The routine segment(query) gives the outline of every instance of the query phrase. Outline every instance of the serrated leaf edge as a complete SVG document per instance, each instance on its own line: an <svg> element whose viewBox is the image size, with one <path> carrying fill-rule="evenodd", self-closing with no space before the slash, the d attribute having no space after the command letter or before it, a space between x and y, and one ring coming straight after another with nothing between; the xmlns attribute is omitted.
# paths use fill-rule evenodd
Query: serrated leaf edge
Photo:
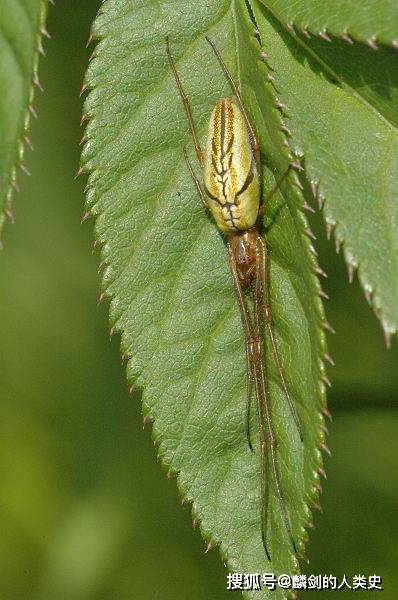
<svg viewBox="0 0 398 600"><path fill-rule="evenodd" d="M12 168L10 173L4 206L0 213L0 235L1 235L6 217L12 223L14 223L14 217L12 209L12 204L14 193L19 191L17 180L18 168L27 175L31 175L23 161L26 145L33 151L33 147L29 135L31 117L37 118L37 114L34 107L35 87L43 91L39 76L39 66L40 56L45 56L42 40L43 37L50 37L48 32L45 26L48 6L48 1L53 5L53 0L41 0L41 4L39 22L39 29L36 38L37 42L36 49L33 60L33 71L28 103L28 107L25 111L25 115L22 133L17 143L17 159ZM2 242L0 238L0 250L2 247Z"/></svg>

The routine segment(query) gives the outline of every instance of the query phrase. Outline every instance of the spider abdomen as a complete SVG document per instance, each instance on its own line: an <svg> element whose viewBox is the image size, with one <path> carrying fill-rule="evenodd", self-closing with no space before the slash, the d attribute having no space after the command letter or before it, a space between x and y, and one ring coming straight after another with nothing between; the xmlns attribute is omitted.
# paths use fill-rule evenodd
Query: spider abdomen
<svg viewBox="0 0 398 600"><path fill-rule="evenodd" d="M209 199L209 207L220 230L224 232L244 231L254 226L257 220L260 198L260 181L250 137L244 117L238 106L229 98L224 98L217 102L210 119L206 150L204 154L204 163L203 174L206 193Z"/></svg>

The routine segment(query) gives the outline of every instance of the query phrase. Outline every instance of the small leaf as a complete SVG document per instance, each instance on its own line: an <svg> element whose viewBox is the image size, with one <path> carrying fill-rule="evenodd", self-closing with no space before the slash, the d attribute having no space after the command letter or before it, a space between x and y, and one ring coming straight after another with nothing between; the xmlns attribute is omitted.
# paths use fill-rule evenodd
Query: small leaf
<svg viewBox="0 0 398 600"><path fill-rule="evenodd" d="M27 171L23 163L24 143L31 144L28 135L30 113L34 111L33 105L34 85L41 86L38 77L38 55L41 48L41 31L44 27L47 4L47 0L2 0L0 8L0 89L2 90L0 102L0 230L7 214L12 219L11 205L12 191L16 186L17 172L18 168Z"/></svg>
<svg viewBox="0 0 398 600"><path fill-rule="evenodd" d="M391 0L338 0L321 2L313 0L260 0L273 14L283 24L295 25L298 29L310 32L316 35L327 33L336 36L343 36L349 41L351 37L359 41L366 42L373 48L377 48L377 42L384 44L393 44L398 48L398 4Z"/></svg>
<svg viewBox="0 0 398 600"><path fill-rule="evenodd" d="M111 299L110 317L112 330L122 333L122 353L128 356L128 378L131 385L143 388L143 411L153 422L153 435L166 470L176 474L181 495L191 501L206 541L217 544L231 571L297 573L298 564L285 531L270 477L269 532L272 566L267 563L261 541L259 500L260 478L257 444L251 454L245 435L246 365L244 339L229 269L225 241L203 210L183 158L183 146L193 149L186 119L165 52L165 36L170 35L173 54L190 100L200 139L204 139L210 114L217 99L232 92L204 36L211 36L240 84L246 105L260 136L264 162L265 196L286 169L290 159L273 86L269 81L244 0L222 0L211 5L205 0L157 3L152 1L107 0L92 29L99 41L86 78L92 89L84 107L90 118L82 161L90 171L86 209L96 216L96 237L102 244L103 277L102 289ZM271 257L271 298L276 331L288 382L302 421L305 442L300 442L269 351L267 366L282 485L297 545L303 549L311 506L318 496L323 417L321 412L325 405L322 359L325 349L316 265L305 230L309 227L301 211L303 202L296 174L291 174L268 204L265 231ZM255 592L255 598L285 598L284 590ZM253 432L257 429L253 410Z"/></svg>
<svg viewBox="0 0 398 600"><path fill-rule="evenodd" d="M350 269L358 271L360 281L382 323L387 336L398 329L398 208L396 200L398 185L398 105L396 60L397 56L394 50L385 48L377 52L360 45L347 49L343 42L324 42L291 35L281 30L280 25L265 8L255 2L257 23L269 54L269 63L275 71L275 84L282 101L286 106L288 125L292 134L291 143L296 152L303 153L307 175L321 200L325 199L324 210L325 219L330 229L334 229L337 242L344 245L344 255Z"/></svg>

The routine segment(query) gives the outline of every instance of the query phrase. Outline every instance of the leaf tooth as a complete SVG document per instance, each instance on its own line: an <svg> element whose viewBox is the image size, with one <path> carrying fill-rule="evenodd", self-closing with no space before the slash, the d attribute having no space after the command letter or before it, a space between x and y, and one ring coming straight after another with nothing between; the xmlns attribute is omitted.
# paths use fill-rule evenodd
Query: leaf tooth
<svg viewBox="0 0 398 600"><path fill-rule="evenodd" d="M286 25L287 28L290 32L295 33L295 31L293 22L290 22L286 23Z"/></svg>
<svg viewBox="0 0 398 600"><path fill-rule="evenodd" d="M308 212L315 213L315 211L313 207L309 205L305 200L302 206L303 209Z"/></svg>
<svg viewBox="0 0 398 600"><path fill-rule="evenodd" d="M214 544L210 541L207 545L205 550L204 553L205 554L207 554L210 550L214 548L215 544Z"/></svg>
<svg viewBox="0 0 398 600"><path fill-rule="evenodd" d="M326 221L325 226L326 227L326 231L327 239L330 240L332 232L333 232L333 228L335 227L335 224L330 222Z"/></svg>
<svg viewBox="0 0 398 600"><path fill-rule="evenodd" d="M323 513L323 510L319 502L315 502L313 505L319 512Z"/></svg>
<svg viewBox="0 0 398 600"><path fill-rule="evenodd" d="M89 36L86 44L86 48L88 48L93 42L95 38L92 29L89 34Z"/></svg>
<svg viewBox="0 0 398 600"><path fill-rule="evenodd" d="M15 177L14 176L11 180L11 185L15 191L19 192L20 190L17 182Z"/></svg>
<svg viewBox="0 0 398 600"><path fill-rule="evenodd" d="M319 474L326 480L327 480L327 478L325 470L324 471L323 467L319 467L318 470Z"/></svg>
<svg viewBox="0 0 398 600"><path fill-rule="evenodd" d="M325 278L328 278L328 276L326 272L319 266L316 266L315 271L316 274L321 276Z"/></svg>
<svg viewBox="0 0 398 600"><path fill-rule="evenodd" d="M37 73L35 73L33 78L33 82L36 87L41 91L42 91L43 93L44 89L39 78Z"/></svg>
<svg viewBox="0 0 398 600"><path fill-rule="evenodd" d="M328 294L320 287L319 290L319 296L327 300L329 300L330 299Z"/></svg>
<svg viewBox="0 0 398 600"><path fill-rule="evenodd" d="M301 165L300 157L296 155L294 159L294 160L291 161L291 167L297 171L299 171L303 172L304 170L304 168L302 164Z"/></svg>
<svg viewBox="0 0 398 600"><path fill-rule="evenodd" d="M374 50L378 50L379 48L377 44L376 36L373 35L371 38L366 41L366 43L370 48Z"/></svg>
<svg viewBox="0 0 398 600"><path fill-rule="evenodd" d="M321 484L318 482L315 483L315 488L318 495L319 496L322 492L323 490Z"/></svg>
<svg viewBox="0 0 398 600"><path fill-rule="evenodd" d="M372 300L373 290L369 283L365 283L363 287L364 294L367 301L370 305L372 304Z"/></svg>
<svg viewBox="0 0 398 600"><path fill-rule="evenodd" d="M87 91L89 87L87 82L85 81L84 81L81 88L80 93L80 97Z"/></svg>
<svg viewBox="0 0 398 600"><path fill-rule="evenodd" d="M33 105L34 104L30 104L29 107L29 111L32 115L33 117L37 119L38 117L36 110Z"/></svg>
<svg viewBox="0 0 398 600"><path fill-rule="evenodd" d="M85 223L91 216L91 215L90 211L84 211L81 218L81 224Z"/></svg>
<svg viewBox="0 0 398 600"><path fill-rule="evenodd" d="M335 333L335 331L334 329L328 320L325 319L322 323L322 327L326 330L332 332L330 333Z"/></svg>
<svg viewBox="0 0 398 600"><path fill-rule="evenodd" d="M82 175L86 172L86 169L84 165L83 165L79 167L75 175L75 179L76 179Z"/></svg>
<svg viewBox="0 0 398 600"><path fill-rule="evenodd" d="M317 239L315 235L309 227L307 228L305 228L304 232L309 238L315 241Z"/></svg>
<svg viewBox="0 0 398 600"><path fill-rule="evenodd" d="M278 97L275 100L275 104L277 108L283 112L285 111L287 107L286 106Z"/></svg>
<svg viewBox="0 0 398 600"><path fill-rule="evenodd" d="M25 134L24 139L25 142L28 147L33 151L34 149L31 139L27 134Z"/></svg>
<svg viewBox="0 0 398 600"><path fill-rule="evenodd" d="M328 428L324 422L321 426L321 428L322 432L326 435L329 435L329 431Z"/></svg>
<svg viewBox="0 0 398 600"><path fill-rule="evenodd" d="M300 189L302 192L304 189L304 188L300 180L297 175L298 174L294 174L294 180L293 178L294 184L294 185Z"/></svg>
<svg viewBox="0 0 398 600"><path fill-rule="evenodd" d="M40 30L41 34L47 38L47 39L51 39L51 35L50 34L44 25L43 25Z"/></svg>
<svg viewBox="0 0 398 600"><path fill-rule="evenodd" d="M332 423L332 416L328 408L326 407L325 406L322 410L323 415L326 416Z"/></svg>
<svg viewBox="0 0 398 600"><path fill-rule="evenodd" d="M41 56L45 57L46 55L42 42L42 39L39 35L38 40L37 50Z"/></svg>
<svg viewBox="0 0 398 600"><path fill-rule="evenodd" d="M342 32L340 35L340 36L343 40L351 45L355 44L354 43L353 39L351 38L347 32Z"/></svg>
<svg viewBox="0 0 398 600"><path fill-rule="evenodd" d="M15 222L14 214L11 208L7 208L6 211L5 211L8 218L11 223L12 224L16 223Z"/></svg>
<svg viewBox="0 0 398 600"><path fill-rule="evenodd" d="M353 281L355 268L356 268L353 264L349 263L347 263L347 268L349 283L352 283Z"/></svg>
<svg viewBox="0 0 398 600"><path fill-rule="evenodd" d="M335 363L333 359L329 353L327 351L324 355L324 359L330 364L333 366L335 366Z"/></svg>
<svg viewBox="0 0 398 600"><path fill-rule="evenodd" d="M318 181L314 180L311 180L310 183L311 190L313 195L316 200L318 196Z"/></svg>
<svg viewBox="0 0 398 600"><path fill-rule="evenodd" d="M101 261L98 268L98 272L99 274L102 270L104 268L108 266L108 263L106 259L102 261Z"/></svg>
<svg viewBox="0 0 398 600"><path fill-rule="evenodd" d="M329 379L325 373L323 376L322 374L322 380L330 389L331 387L331 383Z"/></svg>
<svg viewBox="0 0 398 600"><path fill-rule="evenodd" d="M311 37L311 36L307 29L305 27L301 27L300 30L304 36L308 38L309 40Z"/></svg>
<svg viewBox="0 0 398 600"><path fill-rule="evenodd" d="M331 456L331 452L329 448L326 444L322 443L320 446L322 450L330 456Z"/></svg>
<svg viewBox="0 0 398 600"><path fill-rule="evenodd" d="M393 40L392 43L392 45L394 49L398 49L398 38L397 40Z"/></svg>
<svg viewBox="0 0 398 600"><path fill-rule="evenodd" d="M396 330L395 327L390 324L387 320L383 319L382 320L382 325L385 343L388 350L391 346L391 341L392 335L396 334Z"/></svg>
<svg viewBox="0 0 398 600"><path fill-rule="evenodd" d="M292 134L290 130L286 124L287 123L281 122L281 130L286 133L290 138Z"/></svg>
<svg viewBox="0 0 398 600"><path fill-rule="evenodd" d="M24 163L21 162L19 166L22 171L28 176L31 176L31 174L30 172Z"/></svg>
<svg viewBox="0 0 398 600"><path fill-rule="evenodd" d="M318 36L322 38L324 40L330 42L332 41L326 30L321 30L323 31L318 32Z"/></svg>
<svg viewBox="0 0 398 600"><path fill-rule="evenodd" d="M343 240L336 236L335 237L335 243L336 253L339 254L341 246L343 242Z"/></svg>
<svg viewBox="0 0 398 600"><path fill-rule="evenodd" d="M274 77L273 73L269 72L268 71L267 78L270 82L274 82L275 80L275 75Z"/></svg>

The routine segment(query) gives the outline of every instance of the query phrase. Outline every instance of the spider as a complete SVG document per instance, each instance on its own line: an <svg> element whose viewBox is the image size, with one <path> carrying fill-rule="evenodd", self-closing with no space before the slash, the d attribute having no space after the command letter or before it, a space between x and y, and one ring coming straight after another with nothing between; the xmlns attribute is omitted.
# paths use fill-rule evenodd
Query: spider
<svg viewBox="0 0 398 600"><path fill-rule="evenodd" d="M266 491L265 487L268 455L275 489L285 527L295 553L297 552L289 517L282 493L276 450L276 443L266 382L264 341L263 336L264 328L269 335L273 357L290 410L301 440L303 436L300 421L288 389L274 333L269 295L267 246L259 231L259 221L266 209L266 203L292 168L300 168L296 163L291 163L281 179L261 204L261 168L260 145L243 103L240 91L215 43L205 36L231 86L236 102L231 98L222 98L218 100L210 118L206 145L204 152L199 142L188 97L185 92L174 62L167 35L166 48L168 58L186 114L196 153L202 171L203 185L196 175L184 146L184 155L190 173L205 210L211 213L218 227L226 237L231 274L238 302L245 339L247 370L246 432L249 448L253 451L250 428L250 413L253 388L255 392L258 424L261 483L260 493L262 542L267 558L271 560L266 537ZM249 311L245 292L251 294L253 309Z"/></svg>

